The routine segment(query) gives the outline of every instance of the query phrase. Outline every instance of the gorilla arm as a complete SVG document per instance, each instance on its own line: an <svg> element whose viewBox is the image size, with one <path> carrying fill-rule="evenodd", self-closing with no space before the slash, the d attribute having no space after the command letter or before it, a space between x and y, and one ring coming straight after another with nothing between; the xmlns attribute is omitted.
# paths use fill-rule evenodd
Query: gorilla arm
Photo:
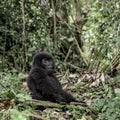
<svg viewBox="0 0 120 120"><path fill-rule="evenodd" d="M45 71L38 67L33 67L30 72L28 78L27 82L29 90L30 90L33 100L34 99L42 100L42 97L37 90L37 87L40 81L41 81L41 77L42 79L45 75L46 77L46 75Z"/></svg>

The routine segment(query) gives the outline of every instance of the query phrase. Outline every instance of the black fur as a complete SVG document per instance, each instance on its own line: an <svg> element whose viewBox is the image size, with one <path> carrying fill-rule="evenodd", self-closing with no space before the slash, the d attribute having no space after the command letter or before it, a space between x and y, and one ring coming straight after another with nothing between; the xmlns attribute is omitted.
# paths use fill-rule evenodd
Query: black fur
<svg viewBox="0 0 120 120"><path fill-rule="evenodd" d="M55 66L53 56L48 53L44 52L40 52L36 54L33 59L33 65L30 71L28 79L28 87L31 93L33 99L42 100L50 101L52 102L63 103L67 103L74 102L75 100L72 95L68 93L64 90L63 90L61 85L57 78L56 77L54 73L54 68ZM42 62L43 59L46 59L51 61L50 64L52 67L53 68L49 70L46 65L45 66Z"/></svg>

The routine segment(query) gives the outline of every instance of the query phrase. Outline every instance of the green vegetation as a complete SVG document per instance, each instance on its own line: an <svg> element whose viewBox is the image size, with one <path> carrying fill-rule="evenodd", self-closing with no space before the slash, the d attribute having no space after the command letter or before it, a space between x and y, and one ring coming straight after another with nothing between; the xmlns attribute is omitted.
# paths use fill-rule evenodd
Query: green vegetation
<svg viewBox="0 0 120 120"><path fill-rule="evenodd" d="M120 0L58 0L60 1L53 0L47 1L49 0L2 0L0 3L0 35L1 33L0 40L0 120L29 120L29 116L45 120L47 119L56 120L104 120L120 120L120 48ZM86 102L89 106L85 107L80 105L68 105L60 106L53 103L50 108L48 104L42 106L47 107L42 111L35 110L36 104L40 102L33 101L35 103L31 105L30 101L32 101L26 83L26 78L31 66L32 57L36 51L47 51L53 54L56 62L56 73L62 84L65 89L72 92L72 93L78 100Z"/></svg>

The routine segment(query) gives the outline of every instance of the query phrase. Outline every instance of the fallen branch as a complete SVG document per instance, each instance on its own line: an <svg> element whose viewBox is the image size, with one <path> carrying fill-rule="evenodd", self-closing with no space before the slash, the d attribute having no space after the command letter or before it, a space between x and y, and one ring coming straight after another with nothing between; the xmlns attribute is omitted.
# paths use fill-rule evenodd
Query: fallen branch
<svg viewBox="0 0 120 120"><path fill-rule="evenodd" d="M62 104L54 103L47 101L36 100L32 99L33 100L28 100L27 103L33 106L34 106L38 107L36 106L40 107L39 106L47 108L52 108L67 109L82 109L86 110L91 111L95 114L99 113L97 112L99 111L95 110L94 109L89 107L86 103L80 102L72 102L69 104L63 104L65 103Z"/></svg>
<svg viewBox="0 0 120 120"><path fill-rule="evenodd" d="M60 109L64 108L69 109L74 108L78 108L78 105L82 107L86 107L88 106L84 103L76 102L71 102L70 104L60 103L62 104L54 103L47 101L35 100L34 99L26 101L28 102L28 104L36 106L42 106L46 108L62 108Z"/></svg>

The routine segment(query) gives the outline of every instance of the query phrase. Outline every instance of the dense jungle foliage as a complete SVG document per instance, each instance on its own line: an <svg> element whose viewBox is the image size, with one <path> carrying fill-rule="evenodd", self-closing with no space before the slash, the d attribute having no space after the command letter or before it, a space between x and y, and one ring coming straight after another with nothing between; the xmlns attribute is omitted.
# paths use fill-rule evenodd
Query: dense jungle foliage
<svg viewBox="0 0 120 120"><path fill-rule="evenodd" d="M0 74L0 120L29 120L31 115L34 120L120 120L120 1L118 0L47 0L1 0L0 3ZM64 89L70 92L80 101L84 101L88 106L76 105L62 105L41 101L36 101L32 100L27 87L26 80L31 66L33 54L38 51L48 51L54 56L56 64L56 74L62 84ZM37 105L45 107L45 110L34 110Z"/></svg>

